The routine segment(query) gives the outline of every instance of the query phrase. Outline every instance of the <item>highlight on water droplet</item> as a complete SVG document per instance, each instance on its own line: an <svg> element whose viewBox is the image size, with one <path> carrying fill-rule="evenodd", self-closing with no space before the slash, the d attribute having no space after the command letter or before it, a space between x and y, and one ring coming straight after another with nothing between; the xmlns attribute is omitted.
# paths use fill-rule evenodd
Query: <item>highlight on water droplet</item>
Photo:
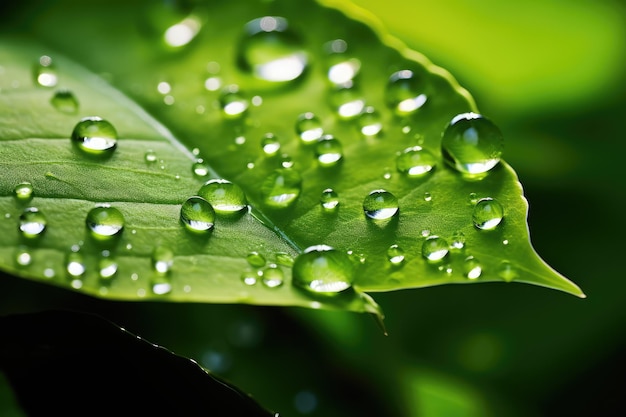
<svg viewBox="0 0 626 417"><path fill-rule="evenodd" d="M231 119L236 119L242 117L248 109L250 104L249 101L241 91L237 85L229 85L224 87L220 93L219 102L225 117Z"/></svg>
<svg viewBox="0 0 626 417"><path fill-rule="evenodd" d="M73 93L68 89L58 89L53 95L50 101L51 103L58 111L69 114L73 114L77 113L79 105L77 99Z"/></svg>
<svg viewBox="0 0 626 417"><path fill-rule="evenodd" d="M331 135L323 135L315 145L315 154L320 165L325 167L334 166L342 159L343 155L342 145L338 139Z"/></svg>
<svg viewBox="0 0 626 417"><path fill-rule="evenodd" d="M241 280L245 285L250 286L256 285L257 282L259 277L259 274L257 270L248 268L243 271L241 275Z"/></svg>
<svg viewBox="0 0 626 417"><path fill-rule="evenodd" d="M503 136L497 126L488 119L479 114L469 112L460 114L454 117L443 132L441 146L444 159L448 164L464 175L478 175L483 174L495 167L499 163L503 149Z"/></svg>
<svg viewBox="0 0 626 417"><path fill-rule="evenodd" d="M36 84L40 86L47 87L53 87L57 85L58 81L58 77L56 69L51 57L47 55L42 55L39 59L36 64L34 70L34 76Z"/></svg>
<svg viewBox="0 0 626 417"><path fill-rule="evenodd" d="M432 194L429 192L424 192L423 199L427 202L431 202L432 200Z"/></svg>
<svg viewBox="0 0 626 417"><path fill-rule="evenodd" d="M368 137L373 137L377 136L382 132L383 126L382 122L382 118L378 111L372 106L367 106L360 114L358 118L358 123L359 129L362 135Z"/></svg>
<svg viewBox="0 0 626 417"><path fill-rule="evenodd" d="M273 156L277 154L281 147L280 143L277 137L272 133L266 133L261 140L261 147L263 151L266 156Z"/></svg>
<svg viewBox="0 0 626 417"><path fill-rule="evenodd" d="M118 270L118 264L114 258L109 256L104 256L99 260L98 267L98 271L99 277L103 280L109 280L117 274Z"/></svg>
<svg viewBox="0 0 626 417"><path fill-rule="evenodd" d="M414 113L424 105L427 101L426 88L426 83L423 75L411 70L405 69L393 73L390 77L386 87L386 100L389 107L397 114L401 116L406 116Z"/></svg>
<svg viewBox="0 0 626 417"><path fill-rule="evenodd" d="M23 267L31 265L32 261L32 256L30 252L24 247L18 247L18 248L15 255L15 260L18 266Z"/></svg>
<svg viewBox="0 0 626 417"><path fill-rule="evenodd" d="M167 45L174 48L178 48L186 45L194 39L202 28L202 23L199 17L192 14L173 25L167 28L163 35L163 39Z"/></svg>
<svg viewBox="0 0 626 417"><path fill-rule="evenodd" d="M370 192L365 198L363 202L363 209L366 216L371 219L378 220L384 220L389 219L396 215L399 211L398 199L391 193L383 189L379 189Z"/></svg>
<svg viewBox="0 0 626 417"><path fill-rule="evenodd" d="M268 206L274 208L286 208L295 203L301 192L302 183L302 179L298 171L290 168L280 168L269 174L261 184L260 190L264 203Z"/></svg>
<svg viewBox="0 0 626 417"><path fill-rule="evenodd" d="M469 279L476 279L480 277L482 273L482 267L480 263L476 258L472 256L468 256L464 261L463 268L465 276Z"/></svg>
<svg viewBox="0 0 626 417"><path fill-rule="evenodd" d="M35 207L27 207L21 214L19 220L19 229L22 235L26 238L36 238L42 235L46 229L47 225L47 220L43 213Z"/></svg>
<svg viewBox="0 0 626 417"><path fill-rule="evenodd" d="M71 138L74 144L82 151L87 154L99 156L111 155L116 148L117 140L117 132L111 123L97 116L82 118L72 132Z"/></svg>
<svg viewBox="0 0 626 417"><path fill-rule="evenodd" d="M27 202L33 199L33 185L29 182L25 181L20 183L15 186L13 191L16 199L21 202Z"/></svg>
<svg viewBox="0 0 626 417"><path fill-rule="evenodd" d="M125 222L124 217L119 210L107 204L99 204L89 211L86 217L86 224L91 234L95 239L104 241L113 239L121 234L123 230Z"/></svg>
<svg viewBox="0 0 626 417"><path fill-rule="evenodd" d="M157 160L158 159L156 153L152 150L147 150L144 155L144 158L145 162L150 163L155 163Z"/></svg>
<svg viewBox="0 0 626 417"><path fill-rule="evenodd" d="M323 190L320 197L320 202L321 206L324 210L331 211L335 210L339 204L339 200L338 193L331 188L326 188L328 189Z"/></svg>
<svg viewBox="0 0 626 417"><path fill-rule="evenodd" d="M399 266L403 264L405 260L405 252L401 247L395 244L389 247L387 251L387 258L390 263L395 266Z"/></svg>
<svg viewBox="0 0 626 417"><path fill-rule="evenodd" d="M492 198L483 198L477 202L473 210L472 219L475 227L481 230L493 230L501 223L504 217L504 208L498 201Z"/></svg>
<svg viewBox="0 0 626 417"><path fill-rule="evenodd" d="M463 249L465 247L465 243L466 241L464 233L459 231L460 232L457 232L453 233L452 238L451 248L459 250Z"/></svg>
<svg viewBox="0 0 626 417"><path fill-rule="evenodd" d="M155 272L160 275L165 275L170 273L172 267L174 262L174 255L173 251L169 248L163 245L159 245L154 248L152 252L151 259L152 267Z"/></svg>
<svg viewBox="0 0 626 417"><path fill-rule="evenodd" d="M422 254L425 259L431 262L439 262L446 258L449 252L449 247L448 243L445 239L440 237L436 235L431 235L423 242L422 247Z"/></svg>
<svg viewBox="0 0 626 417"><path fill-rule="evenodd" d="M359 90L354 87L353 83L346 83L346 84L334 87L330 94L330 103L339 118L346 120L352 120L359 116L365 107L365 100Z"/></svg>
<svg viewBox="0 0 626 417"><path fill-rule="evenodd" d="M298 287L310 292L323 295L334 295L346 290L351 287L354 279L354 266L348 255L329 246L325 245L316 245L306 248L303 253L296 258L292 269L293 275L293 284Z"/></svg>
<svg viewBox="0 0 626 417"><path fill-rule="evenodd" d="M262 281L263 285L269 288L276 288L282 286L284 282L284 273L278 265L271 263L266 267L262 269Z"/></svg>
<svg viewBox="0 0 626 417"><path fill-rule="evenodd" d="M210 168L208 164L201 158L197 158L192 164L192 172L196 178L203 178L208 176L210 172Z"/></svg>
<svg viewBox="0 0 626 417"><path fill-rule="evenodd" d="M404 151L396 157L396 167L399 172L406 175L407 177L416 178L422 177L426 174L432 172L436 165L437 159L431 152L419 146L414 146L404 150Z"/></svg>
<svg viewBox="0 0 626 417"><path fill-rule="evenodd" d="M180 220L187 230L192 232L203 233L208 232L214 227L215 219L215 211L211 204L203 198L199 196L192 196L185 201L181 206L180 215Z"/></svg>
<svg viewBox="0 0 626 417"><path fill-rule="evenodd" d="M266 259L263 255L256 251L251 251L246 257L246 259L249 265L255 268L261 268L265 266L266 264Z"/></svg>
<svg viewBox="0 0 626 417"><path fill-rule="evenodd" d="M354 80L359 73L361 66L361 62L358 58L350 57L347 53L348 46L345 40L341 39L336 39L325 43L324 48L328 54L326 60L328 69L327 72L327 77L329 81L335 85L344 85Z"/></svg>
<svg viewBox="0 0 626 417"><path fill-rule="evenodd" d="M243 190L236 184L224 179L212 179L204 183L198 192L198 195L210 203L217 214L228 215L239 213L243 211L248 207L247 199Z"/></svg>
<svg viewBox="0 0 626 417"><path fill-rule="evenodd" d="M321 122L315 114L311 112L307 112L299 115L296 121L295 129L301 140L305 144L314 143L321 138L324 133Z"/></svg>
<svg viewBox="0 0 626 417"><path fill-rule="evenodd" d="M305 71L308 64L308 55L298 34L289 25L287 19L277 16L266 16L249 21L244 27L244 34L239 43L237 50L237 63L240 69L262 80L274 83L283 83L298 79Z"/></svg>
<svg viewBox="0 0 626 417"><path fill-rule="evenodd" d="M66 270L68 274L72 278L81 278L84 274L86 272L86 268L82 254L78 250L78 248L72 248L72 251L67 254L66 261Z"/></svg>

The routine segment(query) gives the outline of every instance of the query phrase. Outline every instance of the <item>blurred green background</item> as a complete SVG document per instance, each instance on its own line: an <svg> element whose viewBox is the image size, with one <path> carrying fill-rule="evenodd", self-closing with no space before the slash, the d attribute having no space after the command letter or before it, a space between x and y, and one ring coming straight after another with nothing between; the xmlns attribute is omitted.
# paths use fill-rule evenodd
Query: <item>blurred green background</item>
<svg viewBox="0 0 626 417"><path fill-rule="evenodd" d="M357 314L243 306L105 302L9 277L0 280L0 314L64 307L99 313L134 333L177 353L194 359L253 395L265 406L287 416L543 416L619 415L626 370L620 359L626 352L626 284L620 262L626 223L621 213L626 201L621 168L626 149L622 125L626 112L626 7L617 1L532 0L515 4L490 0L401 1L353 0L355 4L378 16L388 31L451 72L476 99L480 111L498 124L506 137L505 159L517 170L530 204L529 230L536 250L550 265L582 287L589 298L583 300L551 290L520 284L489 284L466 286L447 286L374 295L385 311L389 336L385 337L370 318ZM17 415L5 383L0 383L0 415Z"/></svg>

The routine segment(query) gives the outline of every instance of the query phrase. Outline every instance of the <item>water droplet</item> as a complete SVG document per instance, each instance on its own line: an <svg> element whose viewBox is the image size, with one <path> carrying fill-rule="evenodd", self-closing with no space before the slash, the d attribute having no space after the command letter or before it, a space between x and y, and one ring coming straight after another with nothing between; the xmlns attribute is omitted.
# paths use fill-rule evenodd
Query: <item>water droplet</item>
<svg viewBox="0 0 626 417"><path fill-rule="evenodd" d="M213 76L206 79L204 84L205 88L209 91L216 91L220 89L222 85L222 81L220 77Z"/></svg>
<svg viewBox="0 0 626 417"><path fill-rule="evenodd" d="M208 164L203 159L199 158L192 165L192 173L198 178L203 178L209 175L210 171L210 168Z"/></svg>
<svg viewBox="0 0 626 417"><path fill-rule="evenodd" d="M382 131L383 126L381 116L375 108L371 106L367 106L360 115L358 119L358 123L360 131L364 136L369 137L373 137L379 135Z"/></svg>
<svg viewBox="0 0 626 417"><path fill-rule="evenodd" d="M519 276L517 271L511 262L507 261L503 261L499 266L497 272L499 276L507 282L511 282Z"/></svg>
<svg viewBox="0 0 626 417"><path fill-rule="evenodd" d="M231 119L239 118L245 114L249 107L249 102L241 92L237 85L229 85L221 91L219 100L224 116Z"/></svg>
<svg viewBox="0 0 626 417"><path fill-rule="evenodd" d="M73 251L67 254L66 261L66 270L70 277L79 278L83 276L86 270L86 268L82 254L76 251Z"/></svg>
<svg viewBox="0 0 626 417"><path fill-rule="evenodd" d="M20 266L29 266L32 262L32 255L24 248L18 248L18 249L15 256L16 263Z"/></svg>
<svg viewBox="0 0 626 417"><path fill-rule="evenodd" d="M252 286L256 284L259 277L257 270L251 269L246 269L241 275L241 280L244 284L248 286Z"/></svg>
<svg viewBox="0 0 626 417"><path fill-rule="evenodd" d="M199 18L194 15L189 15L172 26L168 27L163 36L165 43L171 47L177 48L186 45L191 42L202 28L202 24Z"/></svg>
<svg viewBox="0 0 626 417"><path fill-rule="evenodd" d="M276 288L282 286L284 282L284 274L282 270L277 265L272 263L262 270L262 281L263 285L269 288Z"/></svg>
<svg viewBox="0 0 626 417"><path fill-rule="evenodd" d="M266 156L274 156L279 151L281 146L279 141L273 133L266 133L263 137L261 141L261 145L262 149Z"/></svg>
<svg viewBox="0 0 626 417"><path fill-rule="evenodd" d="M266 259L263 255L256 251L251 251L246 257L246 259L250 266L254 267L255 268L259 268L264 267L266 263Z"/></svg>
<svg viewBox="0 0 626 417"><path fill-rule="evenodd" d="M431 230L425 229L420 232L420 233L422 237L426 237L430 236L431 232L429 231Z"/></svg>
<svg viewBox="0 0 626 417"><path fill-rule="evenodd" d="M197 194L210 203L213 208L218 214L228 215L241 212L247 208L247 200L243 190L236 184L224 179L211 179L202 186Z"/></svg>
<svg viewBox="0 0 626 417"><path fill-rule="evenodd" d="M88 154L101 156L105 155L109 155L115 150L117 141L117 132L111 123L99 117L94 116L84 118L76 125L71 135L73 143L77 145L80 150Z"/></svg>
<svg viewBox="0 0 626 417"><path fill-rule="evenodd" d="M281 166L285 168L292 168L294 164L294 162L291 156L287 154L282 154L281 157Z"/></svg>
<svg viewBox="0 0 626 417"><path fill-rule="evenodd" d="M338 163L343 158L341 142L331 135L323 135L315 145L315 154L321 166L332 166Z"/></svg>
<svg viewBox="0 0 626 417"><path fill-rule="evenodd" d="M432 196L430 192L425 192L423 196L424 201L429 202L433 201L432 200Z"/></svg>
<svg viewBox="0 0 626 417"><path fill-rule="evenodd" d="M279 252L275 254L276 262L277 264L282 265L288 267L292 267L294 262L294 258L289 254L284 252Z"/></svg>
<svg viewBox="0 0 626 417"><path fill-rule="evenodd" d="M45 55L40 57L36 65L34 70L35 82L39 85L45 87L53 87L57 85L58 81L58 77L56 69L51 57Z"/></svg>
<svg viewBox="0 0 626 417"><path fill-rule="evenodd" d="M66 89L58 89L53 95L50 101L53 106L59 111L64 113L73 114L78 111L78 101L75 96L70 90Z"/></svg>
<svg viewBox="0 0 626 417"><path fill-rule="evenodd" d="M399 266L404 262L405 258L405 253L403 249L396 244L389 246L387 252L387 256L390 263L395 266Z"/></svg>
<svg viewBox="0 0 626 417"><path fill-rule="evenodd" d="M363 202L363 209L367 217L376 220L381 220L388 219L396 215L399 211L398 200L393 194L383 189L371 191L366 197Z"/></svg>
<svg viewBox="0 0 626 417"><path fill-rule="evenodd" d="M165 275L169 273L173 265L174 259L174 254L170 248L160 245L154 248L152 254L151 258L152 266L155 272L160 275Z"/></svg>
<svg viewBox="0 0 626 417"><path fill-rule="evenodd" d="M474 256L470 256L465 259L463 267L465 276L469 279L476 279L480 277L482 273L482 268L480 263Z"/></svg>
<svg viewBox="0 0 626 417"><path fill-rule="evenodd" d="M189 198L182 204L180 214L180 219L186 229L194 232L198 232L202 233L210 231L214 227L215 219L215 211L211 204L203 198L198 196L193 196Z"/></svg>
<svg viewBox="0 0 626 417"><path fill-rule="evenodd" d="M474 208L472 217L475 227L482 230L493 230L502 222L504 215L504 210L501 204L497 200L490 198L484 198L479 200Z"/></svg>
<svg viewBox="0 0 626 417"><path fill-rule="evenodd" d="M392 177L391 169L385 166L383 174L383 178L386 180L390 180Z"/></svg>
<svg viewBox="0 0 626 417"><path fill-rule="evenodd" d="M109 240L121 234L123 230L125 221L121 212L117 209L107 204L101 204L90 210L86 218L86 224L93 237L99 240Z"/></svg>
<svg viewBox="0 0 626 417"><path fill-rule="evenodd" d="M365 101L360 92L350 84L339 86L332 90L330 100L331 100L331 104L339 117L345 120L350 120L355 118L361 114L365 106Z"/></svg>
<svg viewBox="0 0 626 417"><path fill-rule="evenodd" d="M237 63L242 70L262 80L277 83L292 81L300 77L304 72L308 63L308 56L297 33L290 28L285 18L276 16L266 16L249 21L244 28L245 34L238 46Z"/></svg>
<svg viewBox="0 0 626 417"><path fill-rule="evenodd" d="M338 195L333 189L329 188L323 190L320 197L320 202L323 209L328 210L333 210L337 208L339 204L339 200Z"/></svg>
<svg viewBox="0 0 626 417"><path fill-rule="evenodd" d="M463 249L465 245L465 237L464 233L460 232L455 232L452 236L452 242L451 247L455 249Z"/></svg>
<svg viewBox="0 0 626 417"><path fill-rule="evenodd" d="M356 253L351 250L347 250L347 254L350 259L355 265L364 264L365 264L366 260L366 258L364 254L360 253Z"/></svg>
<svg viewBox="0 0 626 417"><path fill-rule="evenodd" d="M478 198L477 193L473 192L471 194L470 192L468 199L469 197L469 202L471 205L475 205L478 201Z"/></svg>
<svg viewBox="0 0 626 417"><path fill-rule="evenodd" d="M429 173L435 168L437 161L436 157L430 152L420 146L416 146L405 149L396 159L396 166L398 171L406 175L406 176L415 178L423 176Z"/></svg>
<svg viewBox="0 0 626 417"><path fill-rule="evenodd" d="M157 156L155 152L151 150L149 150L145 152L144 156L144 160L148 163L155 163L157 160Z"/></svg>
<svg viewBox="0 0 626 417"><path fill-rule="evenodd" d="M444 131L441 144L444 160L462 174L473 175L485 173L498 164L503 151L503 137L499 129L488 119L478 114L472 113L463 113L454 117Z"/></svg>
<svg viewBox="0 0 626 417"><path fill-rule="evenodd" d="M108 280L112 278L116 275L118 270L118 265L114 258L108 257L104 257L100 259L99 264L98 270L100 278L104 280Z"/></svg>
<svg viewBox="0 0 626 417"><path fill-rule="evenodd" d="M293 284L308 291L319 294L333 295L351 287L353 280L353 265L348 255L329 246L323 245L316 245L308 248L300 255L296 258L293 267Z"/></svg>
<svg viewBox="0 0 626 417"><path fill-rule="evenodd" d="M322 125L319 119L311 112L307 112L298 116L296 123L295 129L301 140L304 144L308 144L313 143L320 139L323 134L323 130Z"/></svg>
<svg viewBox="0 0 626 417"><path fill-rule="evenodd" d="M300 194L301 190L302 179L299 173L293 169L282 168L276 170L268 176L262 183L260 189L265 204L271 207L278 208L285 208L290 206L296 201Z"/></svg>
<svg viewBox="0 0 626 417"><path fill-rule="evenodd" d="M166 95L164 94L169 94L171 91L171 86L168 82L162 81L157 84L157 91L161 94Z"/></svg>
<svg viewBox="0 0 626 417"><path fill-rule="evenodd" d="M19 229L24 237L29 238L35 238L42 235L47 226L47 220L43 213L34 207L29 207L24 210L20 216L20 220Z"/></svg>
<svg viewBox="0 0 626 417"><path fill-rule="evenodd" d="M438 262L443 260L448 255L449 251L449 247L448 243L445 239L435 235L431 235L423 242L422 249L422 254L424 258L431 262Z"/></svg>
<svg viewBox="0 0 626 417"><path fill-rule="evenodd" d="M427 100L427 96L425 93L425 82L423 78L411 70L402 70L394 73L390 76L387 86L386 93L386 99L389 106L399 115L404 116L409 115L415 112L424 105Z"/></svg>
<svg viewBox="0 0 626 417"><path fill-rule="evenodd" d="M33 185L29 182L21 182L14 187L14 195L17 200L24 202L30 201L33 197Z"/></svg>

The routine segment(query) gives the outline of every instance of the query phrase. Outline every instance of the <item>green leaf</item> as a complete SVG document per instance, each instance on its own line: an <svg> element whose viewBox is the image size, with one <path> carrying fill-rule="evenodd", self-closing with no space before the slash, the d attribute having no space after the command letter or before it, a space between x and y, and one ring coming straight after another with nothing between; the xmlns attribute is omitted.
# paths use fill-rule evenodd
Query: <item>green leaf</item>
<svg viewBox="0 0 626 417"><path fill-rule="evenodd" d="M159 299L177 301L233 302L378 311L365 293L456 283L515 281L544 286L583 296L580 289L548 266L532 249L526 222L528 206L514 171L503 161L484 176L468 178L444 163L440 148L442 132L457 114L477 111L471 97L446 72L385 34L370 17L348 10L353 16L310 2L197 3L192 10L138 3L131 8L115 1L68 4L51 5L41 16L16 16L6 33L33 35L37 42L3 41L4 67L0 132L4 141L0 163L7 174L0 180L1 204L7 216L0 226L9 240L2 244L3 269L16 274L70 287L106 298L150 299L152 283L162 284L163 277L151 269L150 258L157 244L173 251L173 270L166 277L173 289ZM355 264L354 289L338 296L312 296L291 286L291 261L278 266L286 278L282 287L246 286L239 279L247 268L246 255L254 251L279 264L282 252L294 257L312 245L327 245L351 254ZM197 193L203 181L191 176L192 155L178 141L207 161L212 176L230 180L245 191L252 212L233 218L218 217L214 231L206 240L190 234L178 223L180 205ZM279 83L261 80L250 74L238 51L246 45L244 24L262 16L283 16L295 34L280 44L266 44L263 53L279 54L294 47L308 58L305 70L296 80ZM114 204L126 217L126 229L114 249L120 268L109 286L103 286L96 267L101 248L86 237L85 216L97 201ZM83 116L99 116L111 121L121 135L112 158L98 161L81 156L69 143L74 124ZM34 85L29 67L43 54L52 55L61 85L71 87L81 104L76 115L60 114L49 105L51 91ZM20 241L16 222L23 207L11 194L20 181L31 181L35 189L32 203L48 216L49 228L37 243ZM387 87L391 73L410 69L418 80L417 91L426 95L426 103L412 114L400 115L390 107ZM338 163L321 163L316 153L326 152L337 143L303 144L295 131L296 120L307 111L318 116L324 131L340 141L343 157ZM398 152L419 145L434 154L437 166L430 172L412 179L395 169ZM355 118L337 113L337 100L346 92L358 105L374 107L383 128L381 135L364 136L359 129L366 116ZM369 193L380 188L389 191L399 200L399 214L384 222L367 218L362 204ZM494 198L504 207L504 220L493 230L480 230L472 223L473 199ZM334 58L358 68L353 88L336 93L326 73ZM421 246L432 235L443 237L451 246L448 254L439 264L426 261ZM227 116L222 109L224 89L234 85L249 107L242 117ZM79 281L66 275L64 262L73 244L90 264ZM163 35L179 29L181 23L192 35L188 44L177 47ZM339 206L329 211L320 206L320 194L330 187L338 194ZM49 48L55 48L109 79L108 85ZM268 202L267 192L277 192L282 199L302 188L291 206ZM15 255L24 245L34 258L26 268L15 263ZM404 262L390 263L388 249L395 244L404 252ZM268 155L262 148L269 135L281 145L275 155ZM164 162L145 163L143 155L149 148ZM297 177L290 187L276 181ZM272 19L265 24L281 26L281 20ZM329 47L336 52L347 45L347 52L330 54ZM451 245L462 234L464 244Z"/></svg>

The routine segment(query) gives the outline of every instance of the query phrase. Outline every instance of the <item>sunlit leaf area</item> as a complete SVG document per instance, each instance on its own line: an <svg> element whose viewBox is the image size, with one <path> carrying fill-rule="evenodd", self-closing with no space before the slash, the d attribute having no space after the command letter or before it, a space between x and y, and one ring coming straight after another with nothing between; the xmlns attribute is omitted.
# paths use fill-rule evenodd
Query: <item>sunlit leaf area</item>
<svg viewBox="0 0 626 417"><path fill-rule="evenodd" d="M0 415L94 415L123 407L137 414L310 416L535 416L612 414L619 401L620 355L624 349L621 283L616 261L625 225L616 210L623 205L618 160L623 153L619 122L625 107L626 10L612 2L501 4L492 0L466 2L286 1L57 1L32 0L0 6L0 379ZM103 380L118 380L119 395L102 396Z"/></svg>

